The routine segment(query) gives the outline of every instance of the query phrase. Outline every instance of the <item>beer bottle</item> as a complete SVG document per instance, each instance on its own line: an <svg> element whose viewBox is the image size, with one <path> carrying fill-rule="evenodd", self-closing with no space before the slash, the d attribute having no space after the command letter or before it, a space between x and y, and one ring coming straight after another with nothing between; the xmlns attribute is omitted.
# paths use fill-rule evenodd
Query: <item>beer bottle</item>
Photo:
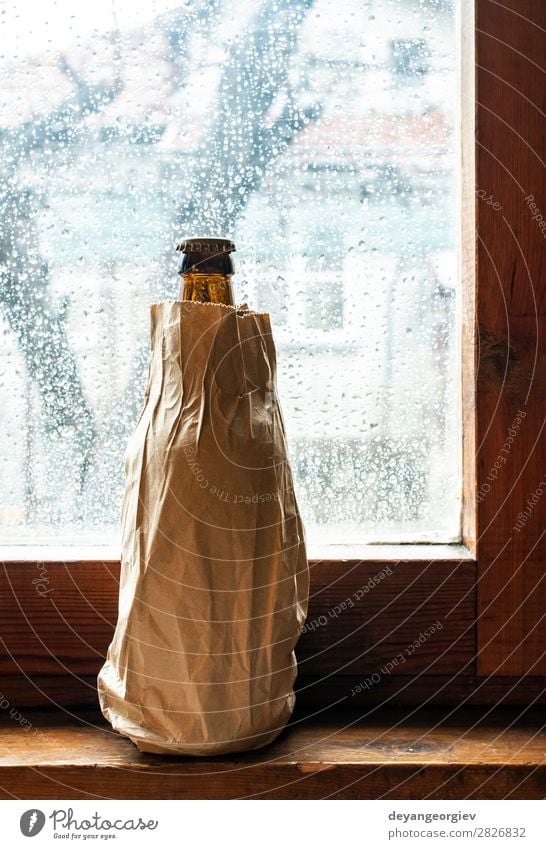
<svg viewBox="0 0 546 849"><path fill-rule="evenodd" d="M197 237L183 240L176 246L176 250L183 253L179 264L178 271L182 278L180 299L234 305L231 279L234 269L231 253L236 250L234 243L230 239L211 237Z"/></svg>

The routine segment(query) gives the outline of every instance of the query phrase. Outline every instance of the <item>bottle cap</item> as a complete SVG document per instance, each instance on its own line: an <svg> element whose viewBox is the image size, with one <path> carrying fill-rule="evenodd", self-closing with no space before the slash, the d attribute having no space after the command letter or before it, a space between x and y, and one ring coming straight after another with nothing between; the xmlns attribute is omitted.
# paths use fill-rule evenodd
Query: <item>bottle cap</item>
<svg viewBox="0 0 546 849"><path fill-rule="evenodd" d="M235 244L230 240L225 238L209 237L194 237L183 240L176 245L176 250L185 253L213 254L228 253L236 251Z"/></svg>

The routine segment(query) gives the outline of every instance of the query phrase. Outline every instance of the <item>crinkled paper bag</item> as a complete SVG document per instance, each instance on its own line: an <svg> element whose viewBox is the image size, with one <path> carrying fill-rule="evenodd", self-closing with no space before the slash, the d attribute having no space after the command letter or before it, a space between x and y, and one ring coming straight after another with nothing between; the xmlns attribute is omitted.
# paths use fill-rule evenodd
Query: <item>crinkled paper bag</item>
<svg viewBox="0 0 546 849"><path fill-rule="evenodd" d="M216 304L176 301L151 306L151 354L144 406L128 444L125 459L126 484L122 513L122 558L117 626L97 683L101 710L114 729L129 737L141 751L190 755L209 755L256 748L272 741L281 731L293 711L296 664L294 649L307 612L308 576L304 531L296 502L287 454L285 431L276 388L276 356L268 315Z"/></svg>

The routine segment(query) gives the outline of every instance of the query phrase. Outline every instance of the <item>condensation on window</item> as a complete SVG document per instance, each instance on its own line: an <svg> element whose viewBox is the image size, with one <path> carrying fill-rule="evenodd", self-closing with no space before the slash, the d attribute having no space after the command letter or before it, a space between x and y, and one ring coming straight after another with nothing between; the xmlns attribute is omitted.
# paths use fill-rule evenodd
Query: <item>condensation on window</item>
<svg viewBox="0 0 546 849"><path fill-rule="evenodd" d="M0 525L5 542L106 542L119 534L125 444L142 404L148 354L149 303L180 296L174 245L183 236L211 233L233 237L237 246L236 300L270 312L278 353L278 381L298 497L310 543L453 541L460 538L461 472L458 347L458 41L455 0L196 0L189 2L110 0L88 4L9 0L4 6L0 63L1 207Z"/></svg>

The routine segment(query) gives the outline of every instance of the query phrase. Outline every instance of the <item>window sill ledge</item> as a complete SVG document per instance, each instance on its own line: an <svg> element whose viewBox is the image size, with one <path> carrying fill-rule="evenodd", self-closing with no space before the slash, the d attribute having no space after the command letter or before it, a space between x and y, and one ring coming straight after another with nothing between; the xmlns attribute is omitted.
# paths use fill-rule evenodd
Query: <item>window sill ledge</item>
<svg viewBox="0 0 546 849"><path fill-rule="evenodd" d="M0 798L39 799L70 799L239 799L243 798L292 799L342 798L435 799L543 798L546 781L546 733L541 710L460 708L393 710L381 707L364 711L334 710L307 718L296 714L290 725L272 746L242 755L200 759L165 757L140 753L131 742L114 732L96 709L67 714L61 711L27 711L23 719L32 724L24 730L8 716L0 716Z"/></svg>

